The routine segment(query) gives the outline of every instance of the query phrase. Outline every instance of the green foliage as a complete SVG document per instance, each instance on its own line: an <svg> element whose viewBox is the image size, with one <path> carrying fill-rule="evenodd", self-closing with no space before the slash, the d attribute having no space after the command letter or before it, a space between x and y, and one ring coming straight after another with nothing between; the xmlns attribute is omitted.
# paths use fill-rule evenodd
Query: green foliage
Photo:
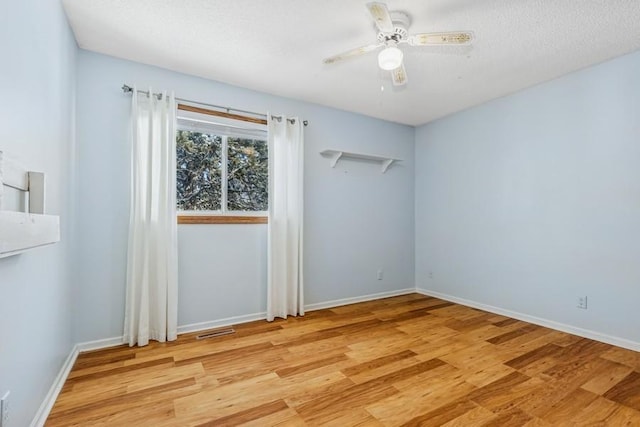
<svg viewBox="0 0 640 427"><path fill-rule="evenodd" d="M221 177L222 143L221 137L197 132L179 130L177 134L176 144L177 148L177 208L181 210L221 210Z"/></svg>
<svg viewBox="0 0 640 427"><path fill-rule="evenodd" d="M236 211L266 211L268 207L268 146L266 141L249 139L233 138L229 137L227 141L228 147L227 177L228 181L227 189L228 209Z"/></svg>
<svg viewBox="0 0 640 427"><path fill-rule="evenodd" d="M221 172L223 159L222 152L222 137L198 132L179 130L177 134L177 208L181 210L221 210L222 186ZM266 141L231 137L227 137L227 210L232 211L265 211L268 207L268 146Z"/></svg>

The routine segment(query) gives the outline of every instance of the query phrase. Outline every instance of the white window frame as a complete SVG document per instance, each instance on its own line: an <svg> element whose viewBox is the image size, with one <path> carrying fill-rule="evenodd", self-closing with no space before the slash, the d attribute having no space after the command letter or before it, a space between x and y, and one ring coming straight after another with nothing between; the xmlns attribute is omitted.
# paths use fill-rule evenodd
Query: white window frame
<svg viewBox="0 0 640 427"><path fill-rule="evenodd" d="M178 216L231 216L264 217L268 215L268 210L262 211L237 211L227 209L228 178L227 175L228 151L228 137L249 138L263 140L268 144L266 129L265 125L238 126L238 121L230 120L211 121L179 116L176 131L185 131L198 132L217 136L221 138L222 142L221 152L222 156L221 167L221 210L177 210ZM211 129L206 128L211 126L219 126L231 129L235 128L239 130L235 135L233 132L216 132ZM263 131L264 135L241 135L246 131L252 132L259 131ZM185 124L189 121L189 125Z"/></svg>

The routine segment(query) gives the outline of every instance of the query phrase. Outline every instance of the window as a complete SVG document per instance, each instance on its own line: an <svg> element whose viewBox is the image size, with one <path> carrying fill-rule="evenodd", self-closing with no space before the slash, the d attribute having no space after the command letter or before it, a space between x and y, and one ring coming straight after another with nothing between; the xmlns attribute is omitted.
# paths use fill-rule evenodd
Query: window
<svg viewBox="0 0 640 427"><path fill-rule="evenodd" d="M217 122L197 120L191 118L179 117L176 139L177 181L177 208L181 215L235 215L264 216L268 208L268 145L264 125L251 127L232 126L223 121Z"/></svg>

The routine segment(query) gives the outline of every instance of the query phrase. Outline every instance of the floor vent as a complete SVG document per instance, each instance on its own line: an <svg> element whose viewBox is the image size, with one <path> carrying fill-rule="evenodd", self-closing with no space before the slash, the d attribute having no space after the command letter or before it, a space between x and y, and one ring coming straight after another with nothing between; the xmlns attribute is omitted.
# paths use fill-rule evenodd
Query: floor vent
<svg viewBox="0 0 640 427"><path fill-rule="evenodd" d="M231 327L226 327L228 328L224 328L204 333L197 336L196 337L197 340L204 339L213 338L226 335L233 334L235 333L235 330Z"/></svg>

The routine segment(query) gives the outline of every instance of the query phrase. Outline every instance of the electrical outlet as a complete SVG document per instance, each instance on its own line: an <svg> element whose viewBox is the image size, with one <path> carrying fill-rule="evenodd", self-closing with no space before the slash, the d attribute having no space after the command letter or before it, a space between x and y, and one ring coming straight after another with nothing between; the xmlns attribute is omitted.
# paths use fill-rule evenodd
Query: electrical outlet
<svg viewBox="0 0 640 427"><path fill-rule="evenodd" d="M587 309L587 296L582 296L578 298L578 303L577 308L582 309Z"/></svg>
<svg viewBox="0 0 640 427"><path fill-rule="evenodd" d="M4 395L0 400L0 427L8 427L9 413L9 402L8 398L9 398L10 391L7 391Z"/></svg>
<svg viewBox="0 0 640 427"><path fill-rule="evenodd" d="M429 271L428 274L429 279L433 279L433 272L431 271Z"/></svg>
<svg viewBox="0 0 640 427"><path fill-rule="evenodd" d="M383 270L381 269L377 271L377 280L382 280L383 278Z"/></svg>

